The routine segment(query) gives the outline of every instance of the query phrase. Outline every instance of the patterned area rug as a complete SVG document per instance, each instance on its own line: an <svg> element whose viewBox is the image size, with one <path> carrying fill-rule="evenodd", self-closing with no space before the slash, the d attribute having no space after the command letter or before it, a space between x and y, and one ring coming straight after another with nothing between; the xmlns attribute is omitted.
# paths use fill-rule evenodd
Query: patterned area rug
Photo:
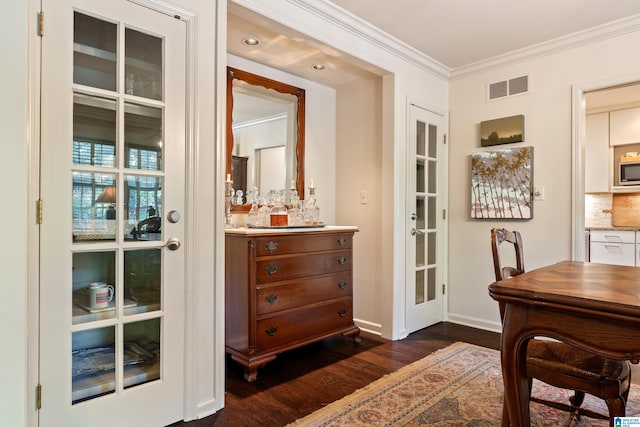
<svg viewBox="0 0 640 427"><path fill-rule="evenodd" d="M384 377L344 398L294 422L289 426L424 426L469 426L480 427L499 426L501 421L503 387L499 351L464 343L456 343ZM531 426L608 426L608 422L583 416L578 419L570 419L568 412L561 411L547 406L531 402ZM535 381L531 395L565 403L572 393ZM627 416L640 416L640 393L637 386L632 386L630 398L627 407ZM587 395L583 407L607 415L607 408L603 401Z"/></svg>

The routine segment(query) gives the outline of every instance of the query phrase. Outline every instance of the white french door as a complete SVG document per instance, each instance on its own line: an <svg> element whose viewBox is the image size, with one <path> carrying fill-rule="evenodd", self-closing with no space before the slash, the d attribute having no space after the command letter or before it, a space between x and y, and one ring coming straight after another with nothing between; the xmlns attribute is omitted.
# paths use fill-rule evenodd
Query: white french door
<svg viewBox="0 0 640 427"><path fill-rule="evenodd" d="M445 248L446 239L444 212L446 204L446 148L444 142L443 128L444 118L440 115L411 104L409 108L409 129L407 181L407 203L408 225L406 272L406 325L408 334L443 320L444 292Z"/></svg>
<svg viewBox="0 0 640 427"><path fill-rule="evenodd" d="M39 414L41 426L113 426L165 425L183 419L184 343L184 249L179 247L184 238L185 154L185 23L125 0L44 0L45 31L42 41L41 198L43 202L43 220L40 233L40 383L42 387L42 404ZM103 289L113 287L113 294Z"/></svg>

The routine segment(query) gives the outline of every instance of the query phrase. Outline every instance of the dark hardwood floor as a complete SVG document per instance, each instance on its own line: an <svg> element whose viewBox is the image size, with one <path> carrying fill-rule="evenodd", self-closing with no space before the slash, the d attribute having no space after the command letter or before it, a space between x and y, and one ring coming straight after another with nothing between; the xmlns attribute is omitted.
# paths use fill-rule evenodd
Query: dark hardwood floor
<svg viewBox="0 0 640 427"><path fill-rule="evenodd" d="M211 416L200 420L173 424L173 427L248 426L283 426L351 393L381 377L453 343L459 341L471 343L495 349L499 348L499 334L450 323L440 323L414 333L403 340L391 341L369 334L362 333L362 343L356 344L348 337L337 336L281 354L273 361L258 370L258 379L250 384L243 380L243 370L231 359L227 357L225 408Z"/></svg>

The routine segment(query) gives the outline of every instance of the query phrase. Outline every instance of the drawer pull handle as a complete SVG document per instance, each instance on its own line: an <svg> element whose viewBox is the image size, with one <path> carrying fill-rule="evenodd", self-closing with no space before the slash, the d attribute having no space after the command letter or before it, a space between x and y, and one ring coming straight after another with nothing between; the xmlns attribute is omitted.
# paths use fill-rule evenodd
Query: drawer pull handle
<svg viewBox="0 0 640 427"><path fill-rule="evenodd" d="M338 239L337 240L337 241L339 245L340 246L344 246L346 243L346 239L344 238L340 238Z"/></svg>
<svg viewBox="0 0 640 427"><path fill-rule="evenodd" d="M273 241L268 241L270 242L265 243L265 249L269 252L274 252L278 247L278 243Z"/></svg>
<svg viewBox="0 0 640 427"><path fill-rule="evenodd" d="M338 258L338 262L341 266L342 265L346 264L347 260L347 258L345 257L340 257Z"/></svg>
<svg viewBox="0 0 640 427"><path fill-rule="evenodd" d="M339 316L341 317L345 317L347 313L347 310L346 309L342 309L338 311Z"/></svg>
<svg viewBox="0 0 640 427"><path fill-rule="evenodd" d="M345 289L347 286L347 282L345 281L341 281L338 283L338 287L341 289Z"/></svg>
<svg viewBox="0 0 640 427"><path fill-rule="evenodd" d="M272 326L274 327L270 327L266 329L265 328L265 333L269 336L274 336L278 331L278 327L276 326Z"/></svg>
<svg viewBox="0 0 640 427"><path fill-rule="evenodd" d="M265 297L266 301L270 304L274 304L277 299L278 299L278 295L276 294L270 294Z"/></svg>
<svg viewBox="0 0 640 427"><path fill-rule="evenodd" d="M273 265L270 265L266 267L265 270L268 275L272 275L276 273L278 271L278 267Z"/></svg>

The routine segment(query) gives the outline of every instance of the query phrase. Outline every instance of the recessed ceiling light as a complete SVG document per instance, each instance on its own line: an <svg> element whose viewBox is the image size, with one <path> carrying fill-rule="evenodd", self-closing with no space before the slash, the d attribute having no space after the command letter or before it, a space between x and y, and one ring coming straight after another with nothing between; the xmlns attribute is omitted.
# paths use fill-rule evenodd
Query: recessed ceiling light
<svg viewBox="0 0 640 427"><path fill-rule="evenodd" d="M259 44L259 40L251 37L247 37L243 39L243 43L246 45L250 46L254 46Z"/></svg>
<svg viewBox="0 0 640 427"><path fill-rule="evenodd" d="M319 71L323 70L327 67L323 64L316 64L312 65L312 67L314 70Z"/></svg>

